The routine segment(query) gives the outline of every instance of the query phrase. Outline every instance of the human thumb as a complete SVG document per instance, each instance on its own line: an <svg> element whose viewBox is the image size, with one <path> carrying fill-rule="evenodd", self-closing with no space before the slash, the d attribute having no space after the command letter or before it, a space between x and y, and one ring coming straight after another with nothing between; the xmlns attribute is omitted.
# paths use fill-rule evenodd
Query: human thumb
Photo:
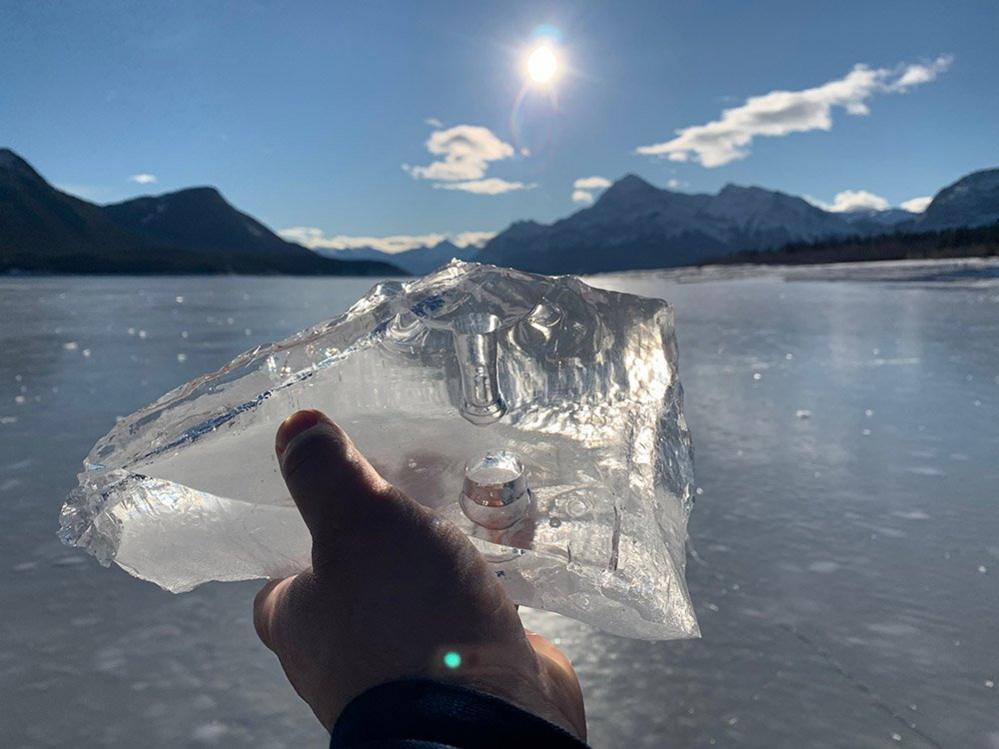
<svg viewBox="0 0 999 749"><path fill-rule="evenodd" d="M280 426L276 434L275 448L285 482L316 544L324 545L345 532L352 531L370 515L375 504L398 500L398 496L358 450L344 431L318 410L302 410L291 415Z"/></svg>

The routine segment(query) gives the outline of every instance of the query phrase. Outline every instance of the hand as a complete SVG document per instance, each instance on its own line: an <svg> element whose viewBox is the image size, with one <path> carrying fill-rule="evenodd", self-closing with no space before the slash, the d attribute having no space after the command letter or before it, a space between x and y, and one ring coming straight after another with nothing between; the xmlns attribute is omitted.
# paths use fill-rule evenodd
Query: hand
<svg viewBox="0 0 999 749"><path fill-rule="evenodd" d="M275 443L283 477L312 536L312 568L292 577L271 581L255 596L254 622L259 637L278 657L289 681L329 731L348 702L373 686L403 678L422 677L457 683L504 699L561 726L585 741L586 728L581 689L569 660L542 636L524 631L516 609L480 554L456 527L440 519L385 481L358 451L343 430L317 411L297 411L280 426Z"/></svg>

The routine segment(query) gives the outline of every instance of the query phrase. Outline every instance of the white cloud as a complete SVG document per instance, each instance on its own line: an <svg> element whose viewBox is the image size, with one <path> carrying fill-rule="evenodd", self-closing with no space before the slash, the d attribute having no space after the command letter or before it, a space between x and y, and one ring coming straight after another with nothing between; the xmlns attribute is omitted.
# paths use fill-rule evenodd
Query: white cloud
<svg viewBox="0 0 999 749"><path fill-rule="evenodd" d="M433 117L429 117L424 119L425 124L429 125L432 127L439 129L444 127L443 122L437 118Z"/></svg>
<svg viewBox="0 0 999 749"><path fill-rule="evenodd" d="M370 236L354 236L342 235L326 236L322 230L316 227L292 227L278 231L283 238L313 249L332 249L337 250L369 247L390 253L396 253L422 246L433 246L447 238L447 234L433 233L421 235L393 235L380 237Z"/></svg>
<svg viewBox="0 0 999 749"><path fill-rule="evenodd" d="M518 181L509 181L494 177L476 180L457 182L436 182L433 187L439 189L464 191L477 194L494 195L516 190L533 189L537 184L528 184Z"/></svg>
<svg viewBox="0 0 999 749"><path fill-rule="evenodd" d="M457 246L462 247L472 246L479 247L483 246L496 235L496 232L478 231L461 232L451 237L451 241Z"/></svg>
<svg viewBox="0 0 999 749"><path fill-rule="evenodd" d="M148 173L140 173L129 176L128 180L142 185L153 184L159 180L156 175Z"/></svg>
<svg viewBox="0 0 999 749"><path fill-rule="evenodd" d="M371 248L393 254L420 247L434 246L448 238L458 247L481 246L494 236L496 232L474 231L465 231L453 235L446 233L431 233L420 235L358 236L342 235L326 236L322 230L316 227L289 227L278 232L284 239L295 242L312 249L327 249L338 250L358 248Z"/></svg>
<svg viewBox="0 0 999 749"><path fill-rule="evenodd" d="M900 207L908 211L915 213L923 213L933 200L932 196L922 196L920 197L916 197L901 203Z"/></svg>
<svg viewBox="0 0 999 749"><path fill-rule="evenodd" d="M677 190L687 185L686 183L676 178L672 178L667 181L667 187L672 190Z"/></svg>
<svg viewBox="0 0 999 749"><path fill-rule="evenodd" d="M594 191L602 190L612 185L612 183L609 179L599 176L593 176L589 177L576 179L573 184L573 191L571 195L573 202L589 204L594 202Z"/></svg>
<svg viewBox="0 0 999 749"><path fill-rule="evenodd" d="M612 183L609 179L598 176L593 176L585 178L576 179L572 187L579 190L590 190L603 189L609 187Z"/></svg>
<svg viewBox="0 0 999 749"><path fill-rule="evenodd" d="M486 127L467 125L459 125L448 129L434 131L424 145L432 155L444 157L426 166L414 166L406 168L413 178L452 181L465 181L478 180L484 177L489 162L502 160L514 156L514 148L500 139Z"/></svg>
<svg viewBox="0 0 999 749"><path fill-rule="evenodd" d="M953 57L949 55L941 55L935 60L927 64L910 64L903 69L902 73L892 85L893 90L904 90L909 87L933 81L942 72L946 71L953 62Z"/></svg>
<svg viewBox="0 0 999 749"><path fill-rule="evenodd" d="M416 179L433 180L435 188L464 191L477 194L494 195L516 190L529 189L535 185L485 176L490 163L511 158L515 155L514 147L503 141L486 127L469 125L458 125L447 129L434 131L425 143L428 152L440 158L425 166L402 165L403 170Z"/></svg>
<svg viewBox="0 0 999 749"><path fill-rule="evenodd" d="M800 132L832 129L832 110L838 106L855 117L869 114L867 100L877 94L906 92L911 87L929 82L948 69L954 59L946 54L929 63L904 65L893 68L872 69L864 65L856 65L846 76L809 89L794 91L775 90L763 95L750 97L740 106L724 110L720 118L702 125L696 125L680 129L671 140L636 148L637 154L657 156L680 162L693 159L706 167L716 167L748 156L750 144L756 136L777 137Z"/></svg>
<svg viewBox="0 0 999 749"><path fill-rule="evenodd" d="M884 198L865 190L846 190L836 194L831 204L809 196L805 196L808 201L819 207L832 212L846 212L866 210L875 210L879 211L889 209L890 203Z"/></svg>

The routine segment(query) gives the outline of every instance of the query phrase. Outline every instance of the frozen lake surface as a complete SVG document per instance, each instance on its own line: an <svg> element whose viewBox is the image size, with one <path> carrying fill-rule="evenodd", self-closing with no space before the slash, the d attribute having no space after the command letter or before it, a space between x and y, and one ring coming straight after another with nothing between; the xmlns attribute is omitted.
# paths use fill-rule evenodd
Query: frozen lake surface
<svg viewBox="0 0 999 749"><path fill-rule="evenodd" d="M702 641L648 643L612 638L551 614L527 613L529 625L557 639L577 666L585 692L594 747L999 747L999 264L954 262L759 271L733 268L605 276L591 280L599 285L666 298L675 305L687 415L695 440L699 497L691 523L692 549L687 575L704 634ZM0 502L6 518L0 544L0 745L324 747L324 733L287 684L275 659L256 641L249 613L256 584L213 584L176 597L60 545L55 537L57 511L91 445L121 416L257 343L272 340L340 311L372 285L367 280L223 278L0 278Z"/></svg>

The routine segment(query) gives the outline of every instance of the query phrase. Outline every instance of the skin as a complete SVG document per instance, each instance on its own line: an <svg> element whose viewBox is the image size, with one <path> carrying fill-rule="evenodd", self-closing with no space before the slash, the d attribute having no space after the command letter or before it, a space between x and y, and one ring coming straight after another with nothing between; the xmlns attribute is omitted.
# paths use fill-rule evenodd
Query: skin
<svg viewBox="0 0 999 749"><path fill-rule="evenodd" d="M501 698L550 721L585 741L586 727L581 688L569 660L548 640L523 628L516 609L482 557L460 531L408 497L382 478L352 443L346 433L319 411L298 411L278 428L275 447L283 477L312 536L312 568L295 576L268 582L254 600L254 623L261 641L276 654L292 686L329 731L350 700L376 685L404 678L423 677L464 685ZM444 653L459 652L462 663L456 670L444 666Z"/></svg>

